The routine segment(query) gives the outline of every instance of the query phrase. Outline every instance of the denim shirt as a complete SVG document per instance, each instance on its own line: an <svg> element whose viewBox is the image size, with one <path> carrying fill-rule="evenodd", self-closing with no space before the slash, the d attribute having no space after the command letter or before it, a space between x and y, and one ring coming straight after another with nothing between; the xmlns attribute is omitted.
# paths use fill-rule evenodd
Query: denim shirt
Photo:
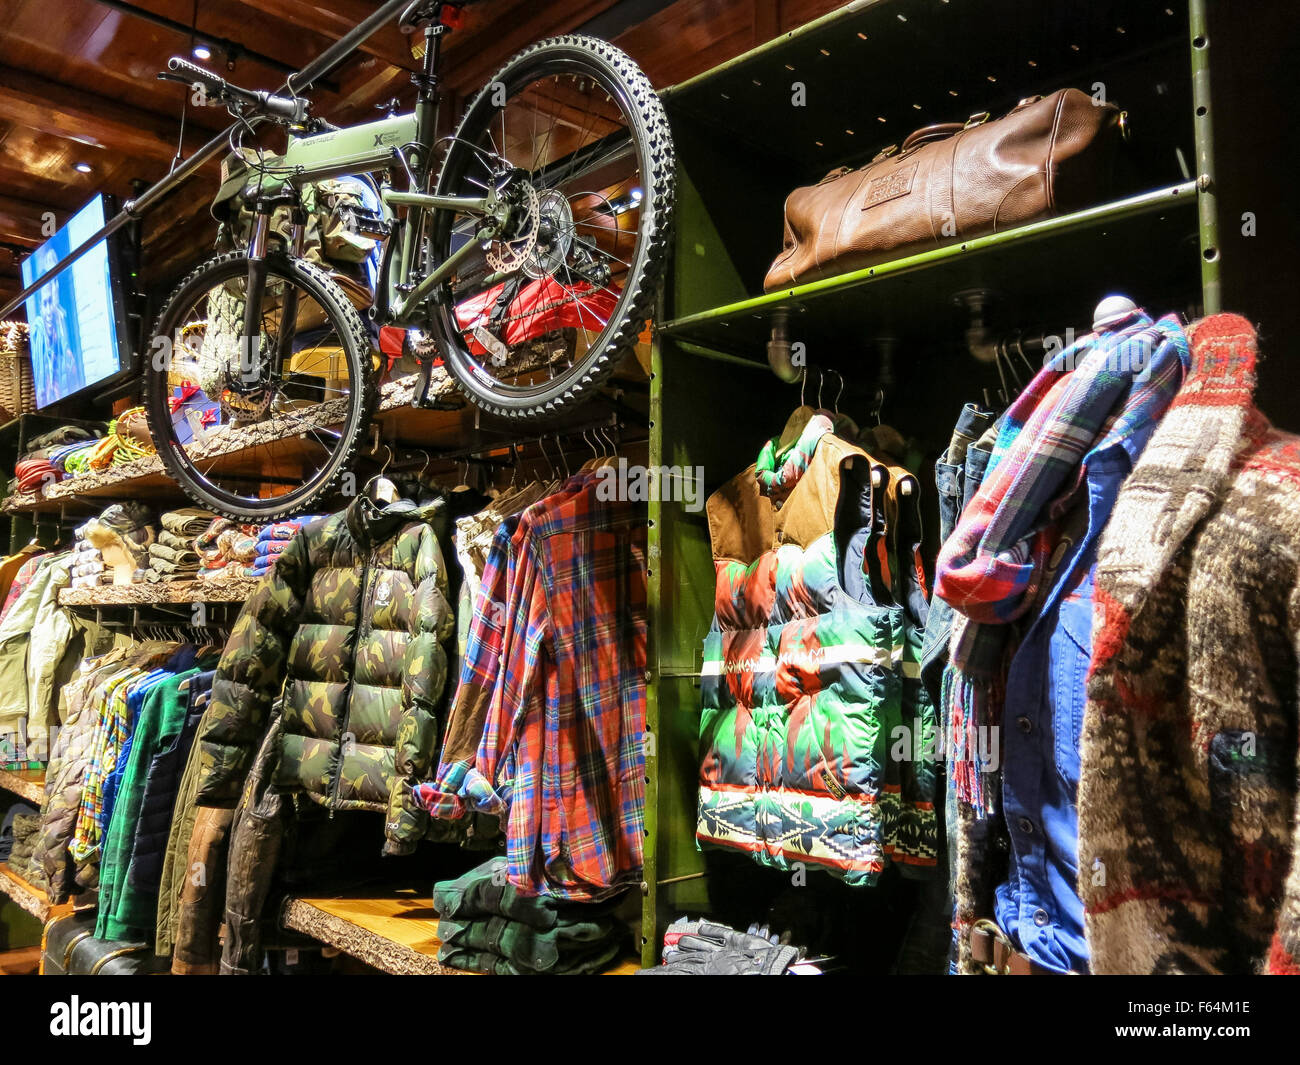
<svg viewBox="0 0 1300 1065"><path fill-rule="evenodd" d="M1008 879L996 889L996 922L1032 960L1055 971L1088 971L1083 905L1078 893L1078 818L1076 801L1080 770L1079 747L1091 650L1093 582L1098 541L1122 484L1156 426L1151 421L1122 436L1108 435L1084 458L1086 491L1063 526L1062 535L1051 560L1055 570L1043 584L1050 589L1011 661L1007 680L1003 724L1002 806L1011 842Z"/></svg>

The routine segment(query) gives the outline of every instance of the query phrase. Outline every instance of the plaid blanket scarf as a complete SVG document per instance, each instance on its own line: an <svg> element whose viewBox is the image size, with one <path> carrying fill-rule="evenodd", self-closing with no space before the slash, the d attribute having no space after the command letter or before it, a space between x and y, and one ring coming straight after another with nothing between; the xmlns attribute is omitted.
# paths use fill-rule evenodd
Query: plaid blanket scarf
<svg viewBox="0 0 1300 1065"><path fill-rule="evenodd" d="M951 669L945 674L943 700L948 709L950 768L959 800L989 812L993 795L986 769L974 763L969 753L979 750L978 728L999 726L1006 672L1014 650L1013 623L1027 616L1046 590L1040 584L1059 533L1059 521L1074 503L1086 475L1086 457L1107 435L1121 436L1128 427L1161 417L1181 383L1189 358L1188 342L1174 314L1155 321L1138 311L1122 329L1086 335L1058 354L1035 377L1005 414L985 479L938 556L935 591L957 611L950 648Z"/></svg>

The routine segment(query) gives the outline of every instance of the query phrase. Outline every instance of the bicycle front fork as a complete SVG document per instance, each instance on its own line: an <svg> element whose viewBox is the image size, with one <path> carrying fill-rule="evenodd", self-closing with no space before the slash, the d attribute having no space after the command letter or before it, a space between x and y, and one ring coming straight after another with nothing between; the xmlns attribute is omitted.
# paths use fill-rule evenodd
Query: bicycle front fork
<svg viewBox="0 0 1300 1065"><path fill-rule="evenodd" d="M263 379L260 357L267 272L267 250L272 216L277 207L287 202L292 205L291 251L294 258L301 258L305 249L306 213L296 200L258 201L248 251L248 269L242 343L243 377L246 384L255 385ZM298 292L296 286L287 283L280 312L279 327L266 381L278 380L285 362L291 355L298 309Z"/></svg>

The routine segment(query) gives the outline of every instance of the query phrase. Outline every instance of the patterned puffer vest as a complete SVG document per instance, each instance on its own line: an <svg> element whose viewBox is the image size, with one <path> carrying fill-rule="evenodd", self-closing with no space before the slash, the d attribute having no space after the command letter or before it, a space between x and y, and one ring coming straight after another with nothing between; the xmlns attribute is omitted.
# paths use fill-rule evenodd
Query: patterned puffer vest
<svg viewBox="0 0 1300 1065"><path fill-rule="evenodd" d="M924 578L919 566L919 523L914 498L901 508L894 490L903 471L876 463L863 450L830 433L831 419L818 415L784 456L766 448L759 461L712 495L707 506L716 572L715 617L704 646L697 839L700 845L745 851L765 866L781 869L822 868L853 886L872 886L891 859L911 876L932 876L936 866L935 715L919 679L919 651L924 619Z"/></svg>
<svg viewBox="0 0 1300 1065"><path fill-rule="evenodd" d="M274 763L274 785L299 792L329 809L386 811L385 854L411 853L429 828L428 814L413 801L411 786L429 778L436 763L439 708L449 668L444 645L452 637L454 622L439 535L449 525L442 499L423 506L404 499L382 506L362 494L342 513L307 524L292 540L242 610L218 665L211 702L200 727L199 806L234 806L266 729L273 700L283 695L283 729Z"/></svg>

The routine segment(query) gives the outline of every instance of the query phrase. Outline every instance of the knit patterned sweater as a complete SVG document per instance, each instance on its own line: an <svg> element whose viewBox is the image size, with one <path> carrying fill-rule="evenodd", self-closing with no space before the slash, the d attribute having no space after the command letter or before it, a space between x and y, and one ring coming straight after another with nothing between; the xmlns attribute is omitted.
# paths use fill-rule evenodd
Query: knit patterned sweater
<svg viewBox="0 0 1300 1065"><path fill-rule="evenodd" d="M1081 752L1079 872L1092 970L1097 973L1300 973L1300 866L1292 862L1297 842L1297 658L1300 645L1300 438L1276 431L1254 407L1256 337L1249 322L1221 313L1191 327L1192 365L1185 383L1123 487L1098 549L1092 657Z"/></svg>

